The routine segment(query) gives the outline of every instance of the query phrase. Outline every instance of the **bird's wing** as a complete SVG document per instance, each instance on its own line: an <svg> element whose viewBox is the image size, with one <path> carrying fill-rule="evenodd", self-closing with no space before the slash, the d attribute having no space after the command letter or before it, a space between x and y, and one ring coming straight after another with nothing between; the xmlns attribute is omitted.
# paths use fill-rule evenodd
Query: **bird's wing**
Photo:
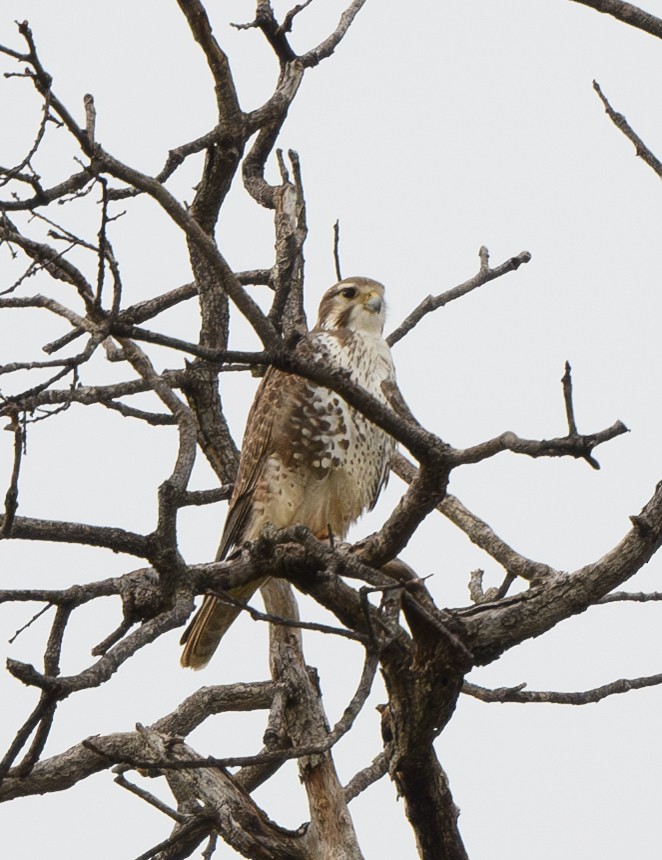
<svg viewBox="0 0 662 860"><path fill-rule="evenodd" d="M287 401L290 390L300 379L269 366L259 387L248 416L243 442L239 468L217 556L218 561L222 559L244 540L251 516L255 491L263 475L266 462L273 449L275 432L284 419L283 408Z"/></svg>

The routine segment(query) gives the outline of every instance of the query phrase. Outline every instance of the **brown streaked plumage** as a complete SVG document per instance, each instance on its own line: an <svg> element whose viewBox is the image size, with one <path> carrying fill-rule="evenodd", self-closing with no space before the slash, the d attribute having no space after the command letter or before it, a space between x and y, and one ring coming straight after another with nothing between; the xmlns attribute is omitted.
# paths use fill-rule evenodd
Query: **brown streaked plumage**
<svg viewBox="0 0 662 860"><path fill-rule="evenodd" d="M386 480L394 440L348 405L340 396L309 380L271 368L267 369L249 413L237 477L217 557L221 559L245 541L255 540L267 522L280 528L296 524L306 525L320 540L330 533L343 540L351 524L367 509L373 507ZM385 316L384 289L380 283L364 277L347 278L329 289L322 298L316 327L297 345L298 351L313 352L334 366L349 370L352 380L385 403L382 383L395 381L395 373L389 349L382 336ZM215 596L207 596L183 636L182 665L198 669L206 665L240 610L218 600ZM252 582L229 593L238 600L247 601L262 583Z"/></svg>

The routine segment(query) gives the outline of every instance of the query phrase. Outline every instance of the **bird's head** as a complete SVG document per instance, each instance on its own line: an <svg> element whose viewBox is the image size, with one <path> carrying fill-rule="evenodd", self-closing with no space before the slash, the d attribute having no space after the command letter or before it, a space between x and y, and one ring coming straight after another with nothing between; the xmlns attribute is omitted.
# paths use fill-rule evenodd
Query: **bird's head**
<svg viewBox="0 0 662 860"><path fill-rule="evenodd" d="M379 335L383 332L386 307L384 299L384 286L378 282L365 277L351 277L341 281L326 291L321 301L316 328L323 330L348 329L355 331Z"/></svg>

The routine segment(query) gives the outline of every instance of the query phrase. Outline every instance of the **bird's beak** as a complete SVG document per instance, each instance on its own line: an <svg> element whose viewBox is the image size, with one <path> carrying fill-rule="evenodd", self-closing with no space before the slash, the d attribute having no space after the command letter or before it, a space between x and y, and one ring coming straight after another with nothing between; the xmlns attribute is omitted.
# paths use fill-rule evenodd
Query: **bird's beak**
<svg viewBox="0 0 662 860"><path fill-rule="evenodd" d="M378 292L374 291L369 293L365 303L366 308L373 312L378 313L380 312L382 307L383 301L381 296Z"/></svg>

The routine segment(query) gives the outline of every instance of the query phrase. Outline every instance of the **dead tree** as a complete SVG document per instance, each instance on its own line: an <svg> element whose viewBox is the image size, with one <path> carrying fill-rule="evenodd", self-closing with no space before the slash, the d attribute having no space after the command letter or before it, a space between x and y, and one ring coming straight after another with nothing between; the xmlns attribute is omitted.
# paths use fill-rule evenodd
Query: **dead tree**
<svg viewBox="0 0 662 860"><path fill-rule="evenodd" d="M13 437L13 465L7 484L0 534L5 541L67 542L126 557L125 574L100 580L81 571L75 585L63 589L27 588L0 591L0 602L36 604L53 616L40 668L12 657L6 664L11 676L34 691L36 702L0 762L0 800L63 791L103 770L173 821L170 834L141 858L187 857L206 839L210 857L218 837L248 858L361 858L350 812L352 800L384 776L391 779L414 833L421 858L452 860L466 857L450 787L434 746L463 693L486 701L583 703L662 682L662 675L617 681L582 693L481 688L464 680L470 669L497 661L507 650L604 601L660 598L616 591L652 557L662 542L662 483L634 517L629 532L602 557L568 574L520 554L446 489L453 469L478 465L506 450L525 457L570 457L597 468L595 449L627 431L622 422L585 434L576 426L569 364L562 379L568 433L559 438L525 439L509 431L465 449L453 447L419 421L396 397L388 409L333 369L300 356L293 347L307 324L303 308L306 213L299 156L276 149L281 128L306 72L333 55L366 0L352 0L327 39L299 54L289 37L307 0L278 20L269 2L257 1L254 21L240 27L260 30L279 64L278 82L271 96L254 111L243 110L226 54L214 34L202 0L178 0L178 5L207 63L216 99L217 120L208 132L171 150L154 176L113 156L96 134L96 107L90 94L78 106L63 103L27 22L19 23L16 45L0 47L39 94L43 110L34 141L18 164L0 169L0 244L21 273L0 283L0 310L54 315L61 327L40 356L5 363L1 412ZM228 562L187 563L180 544L180 511L228 499L239 456L219 394L219 374L261 372L267 364L316 381L332 389L396 439L401 449L391 466L408 488L380 529L358 545L323 546L304 529L270 530ZM63 701L108 682L140 651L187 622L198 594L217 593L263 577L277 567L281 576L264 587L266 614L246 606L246 611L270 624L269 679L201 688L153 724L85 739L65 751L43 755ZM174 465L157 488L158 523L150 533L54 519L19 492L30 428L77 406L82 434L87 411L104 407L149 428L170 425L179 442ZM134 303L113 248L113 222L121 215L132 218L139 199L148 197L171 220L188 252L192 279ZM414 571L398 557L427 516L444 516L504 570L501 586L484 590L479 571L471 575L471 606L439 607L425 585L425 571ZM216 227L232 183L239 174L252 201L272 213L275 251L271 267L234 272ZM329 727L317 672L304 661L300 630L351 639L364 654L360 680L339 721ZM388 699L381 706L383 751L342 786L334 765L334 746L352 729L370 694L378 670L382 671ZM220 757L191 747L187 736L216 714L251 710L265 711L263 745L251 756ZM115 630L103 630L87 667L67 677L59 669L69 621L82 606L106 597L120 598L124 618ZM309 822L290 831L270 819L251 793L294 759L308 799ZM408 335L425 315L530 262L526 250L495 266L481 247L479 270L465 282L427 298L389 335L391 345ZM51 185L39 176L39 160L55 134L66 137L76 154L77 169ZM199 308L199 338L183 340L159 330L160 315L185 303ZM662 38L662 22L626 3L581 2ZM176 172L202 153L204 159L190 206L170 189ZM659 176L662 166L595 84L609 116ZM241 314L259 339L259 350L229 348L230 323ZM294 592L308 594L336 620L328 625L300 617ZM67 228L67 213L94 199L99 219L84 232ZM218 485L202 490L190 489L193 466L199 451L214 472ZM174 800L168 805L128 777L166 781ZM252 295L256 284L272 291L266 314ZM266 162L275 156L281 178L276 186L265 179ZM139 397L148 393L161 406L146 408Z"/></svg>

